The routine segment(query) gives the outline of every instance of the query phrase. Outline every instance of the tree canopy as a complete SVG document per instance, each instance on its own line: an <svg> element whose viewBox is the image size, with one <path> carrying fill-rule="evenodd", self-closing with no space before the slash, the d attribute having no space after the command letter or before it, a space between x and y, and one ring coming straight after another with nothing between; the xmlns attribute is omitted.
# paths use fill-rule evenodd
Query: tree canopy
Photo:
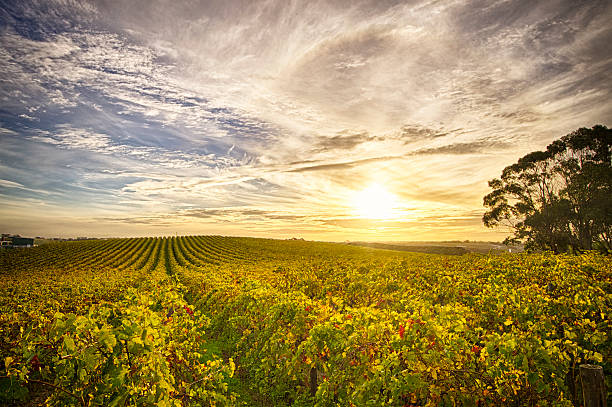
<svg viewBox="0 0 612 407"><path fill-rule="evenodd" d="M610 252L612 244L612 130L602 125L597 125L591 128L580 128L548 145L545 151L537 151L527 154L502 171L501 177L488 181L492 191L484 197L484 206L489 208L482 218L487 227L507 226L514 232L505 242L525 244L526 249L552 250L558 252L570 250L577 251L598 249Z"/></svg>

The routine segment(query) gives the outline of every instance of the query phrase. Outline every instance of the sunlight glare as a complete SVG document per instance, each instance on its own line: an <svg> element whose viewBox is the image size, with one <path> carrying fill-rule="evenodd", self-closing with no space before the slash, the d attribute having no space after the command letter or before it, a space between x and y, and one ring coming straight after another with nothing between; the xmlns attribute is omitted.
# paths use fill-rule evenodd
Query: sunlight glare
<svg viewBox="0 0 612 407"><path fill-rule="evenodd" d="M353 205L356 215L365 219L388 219L396 217L397 197L382 186L378 184L374 184L355 194L353 198Z"/></svg>

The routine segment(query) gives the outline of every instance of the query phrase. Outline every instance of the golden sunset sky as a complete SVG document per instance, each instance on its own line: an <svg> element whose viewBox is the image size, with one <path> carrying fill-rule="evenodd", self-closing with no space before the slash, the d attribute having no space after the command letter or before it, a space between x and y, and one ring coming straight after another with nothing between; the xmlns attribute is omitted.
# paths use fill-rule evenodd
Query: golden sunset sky
<svg viewBox="0 0 612 407"><path fill-rule="evenodd" d="M521 157L580 127L611 124L612 6L609 1L229 1L84 1L52 0L15 2L0 8L0 230L30 236L121 236L211 234L335 240L502 240L508 233L482 227L482 198L489 190L486 182Z"/></svg>

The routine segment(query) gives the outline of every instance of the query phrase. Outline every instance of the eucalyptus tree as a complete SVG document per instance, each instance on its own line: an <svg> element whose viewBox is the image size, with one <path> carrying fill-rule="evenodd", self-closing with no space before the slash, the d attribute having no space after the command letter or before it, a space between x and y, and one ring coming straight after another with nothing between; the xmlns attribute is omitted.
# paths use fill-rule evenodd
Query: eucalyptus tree
<svg viewBox="0 0 612 407"><path fill-rule="evenodd" d="M489 208L482 218L487 227L509 226L513 234L505 240L514 243L524 242L527 249L542 249L555 251L599 249L610 252L612 245L612 130L602 125L597 125L591 128L580 128L548 145L545 151L536 151L526 155L502 171L501 177L488 181L492 191L484 197L484 206Z"/></svg>

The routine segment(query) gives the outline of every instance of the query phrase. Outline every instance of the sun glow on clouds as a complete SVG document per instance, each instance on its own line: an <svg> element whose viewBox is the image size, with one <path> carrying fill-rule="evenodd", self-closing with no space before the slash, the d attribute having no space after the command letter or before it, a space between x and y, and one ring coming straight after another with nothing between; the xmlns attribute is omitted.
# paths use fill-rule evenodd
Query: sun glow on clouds
<svg viewBox="0 0 612 407"><path fill-rule="evenodd" d="M352 201L355 213L359 218L368 219L380 220L397 218L399 216L398 205L398 198L384 187L378 184L373 184L368 187L354 194Z"/></svg>
<svg viewBox="0 0 612 407"><path fill-rule="evenodd" d="M383 224L388 237L403 240L416 239L501 238L482 227L482 197L488 190L486 183L515 159L580 126L590 126L612 118L609 42L612 2L533 2L522 0L493 2L484 8L467 1L444 2L392 0L286 2L281 0L129 1L21 0L0 5L0 73L0 132L0 228L8 232L37 235L69 233L79 235L96 215L98 235L208 233L278 237L298 235L325 240L357 239L369 228Z"/></svg>

